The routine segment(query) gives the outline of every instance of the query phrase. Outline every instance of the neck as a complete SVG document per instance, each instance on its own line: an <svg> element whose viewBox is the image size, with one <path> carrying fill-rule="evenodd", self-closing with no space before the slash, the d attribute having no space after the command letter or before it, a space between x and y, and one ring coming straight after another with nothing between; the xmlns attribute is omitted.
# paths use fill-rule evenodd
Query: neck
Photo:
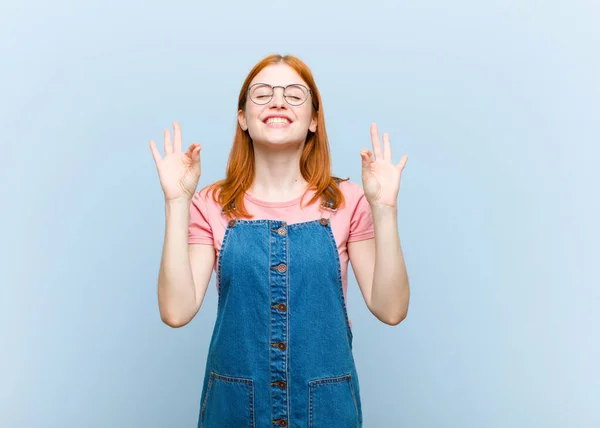
<svg viewBox="0 0 600 428"><path fill-rule="evenodd" d="M254 144L255 156L255 175L253 183L247 192L258 199L275 202L291 200L301 196L304 192L308 183L302 177L299 166L299 160L304 144L285 147L271 148L266 149L260 145Z"/></svg>

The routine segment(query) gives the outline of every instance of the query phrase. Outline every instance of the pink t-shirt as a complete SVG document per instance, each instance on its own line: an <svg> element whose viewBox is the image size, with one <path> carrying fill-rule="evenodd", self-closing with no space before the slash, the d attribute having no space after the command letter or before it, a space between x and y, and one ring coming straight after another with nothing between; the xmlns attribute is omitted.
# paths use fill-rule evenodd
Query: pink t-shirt
<svg viewBox="0 0 600 428"><path fill-rule="evenodd" d="M340 260L344 299L347 294L348 260L347 243L373 238L374 234L373 220L370 207L365 197L361 186L351 181L340 181L339 186L344 196L345 204L343 208L338 208L336 212L323 211L324 216L330 218L330 223L337 246ZM214 270L217 274L218 260L222 242L229 221L221 212L221 206L212 200L205 187L193 196L190 207L189 244L210 244L214 246L217 257L214 266ZM246 193L244 203L248 212L254 216L251 220L267 219L284 221L291 224L321 219L320 200L310 205L305 205L315 193L311 190L306 193L303 200L304 208L299 207L301 198L283 202L268 202L259 200Z"/></svg>

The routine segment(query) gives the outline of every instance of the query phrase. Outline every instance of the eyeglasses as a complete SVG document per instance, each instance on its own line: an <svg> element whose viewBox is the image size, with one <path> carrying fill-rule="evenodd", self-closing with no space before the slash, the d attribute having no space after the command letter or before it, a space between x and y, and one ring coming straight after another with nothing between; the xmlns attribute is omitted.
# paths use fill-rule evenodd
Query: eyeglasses
<svg viewBox="0 0 600 428"><path fill-rule="evenodd" d="M308 99L308 95L313 93L312 91L303 85L299 84L294 84L286 86L273 86L263 83L257 83L248 88L249 97L252 102L258 105L265 105L271 101L274 95L274 89L279 87L283 89L283 97L287 103L293 106L298 106L303 104Z"/></svg>

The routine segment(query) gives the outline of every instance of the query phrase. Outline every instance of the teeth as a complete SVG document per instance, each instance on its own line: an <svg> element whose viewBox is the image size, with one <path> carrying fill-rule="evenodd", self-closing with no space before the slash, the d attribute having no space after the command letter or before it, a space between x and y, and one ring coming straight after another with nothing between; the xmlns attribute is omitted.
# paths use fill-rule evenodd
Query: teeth
<svg viewBox="0 0 600 428"><path fill-rule="evenodd" d="M283 118L269 118L266 123L269 124L286 124L290 122L287 119Z"/></svg>

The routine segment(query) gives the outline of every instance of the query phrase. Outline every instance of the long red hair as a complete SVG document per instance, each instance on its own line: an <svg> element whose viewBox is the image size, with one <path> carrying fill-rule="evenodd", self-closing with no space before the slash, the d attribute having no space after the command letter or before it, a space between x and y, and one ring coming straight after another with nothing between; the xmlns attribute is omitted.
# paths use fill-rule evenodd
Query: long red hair
<svg viewBox="0 0 600 428"><path fill-rule="evenodd" d="M248 87L256 75L267 66L280 63L286 64L295 70L311 89L313 101L313 112L317 117L317 128L315 134L309 130L303 150L299 161L301 174L308 183L307 191L311 189L316 192L308 204L309 205L323 198L332 198L334 209L344 205L344 197L338 186L337 181L346 181L331 175L331 164L328 140L325 125L324 114L320 94L315 82L311 71L306 64L296 57L289 55L284 56L273 54L264 58L253 67L246 78L240 90L238 102L238 110L245 111ZM253 145L249 133L241 128L238 122L227 166L225 178L215 182L209 186L213 200L222 206L227 217L234 216L241 218L252 218L245 208L244 201L245 191L252 185L255 174L255 163ZM232 201L235 207L230 207ZM220 193L216 196L217 189Z"/></svg>

